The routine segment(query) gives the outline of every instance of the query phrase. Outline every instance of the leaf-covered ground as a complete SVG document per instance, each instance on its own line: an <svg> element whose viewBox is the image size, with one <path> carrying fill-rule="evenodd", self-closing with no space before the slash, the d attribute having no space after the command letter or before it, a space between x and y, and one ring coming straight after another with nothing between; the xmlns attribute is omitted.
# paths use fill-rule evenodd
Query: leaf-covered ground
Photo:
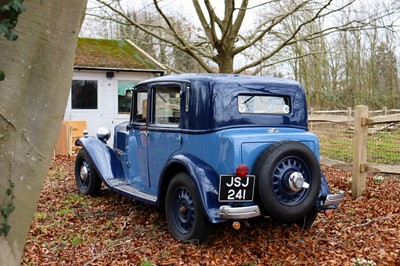
<svg viewBox="0 0 400 266"><path fill-rule="evenodd" d="M210 239L206 244L184 243L175 240L169 235L164 214L158 212L155 207L115 194L103 187L101 197L93 198L78 195L73 174L74 158L58 157L53 160L37 208L26 243L23 265L260 265L375 265L400 265L400 178L395 176L386 176L382 179L376 175L368 175L367 188L362 197L356 200L351 199L350 173L328 168L323 169L332 190L346 190L346 202L328 218L320 214L310 231L303 231L296 226L281 225L264 218L250 220L250 227L243 226L238 232L232 229L229 223L213 225Z"/></svg>

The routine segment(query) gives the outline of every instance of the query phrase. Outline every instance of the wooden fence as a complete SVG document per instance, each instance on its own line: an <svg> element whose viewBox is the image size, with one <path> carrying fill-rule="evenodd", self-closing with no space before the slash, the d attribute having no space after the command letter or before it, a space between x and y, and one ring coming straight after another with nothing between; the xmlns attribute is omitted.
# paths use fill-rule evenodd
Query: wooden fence
<svg viewBox="0 0 400 266"><path fill-rule="evenodd" d="M400 112L400 110L389 110L385 108L382 110L369 112L367 106L360 105L356 107L354 111L350 108L346 110L332 111L315 111L311 110L308 118L310 122L329 122L345 124L354 127L353 148L353 159L351 164L326 158L321 156L321 164L352 171L352 198L355 199L361 196L366 186L366 177L367 173L383 173L400 174L400 165L391 165L368 163L367 160L367 148L368 126L378 124L395 123L400 122L400 114L388 114L391 113Z"/></svg>

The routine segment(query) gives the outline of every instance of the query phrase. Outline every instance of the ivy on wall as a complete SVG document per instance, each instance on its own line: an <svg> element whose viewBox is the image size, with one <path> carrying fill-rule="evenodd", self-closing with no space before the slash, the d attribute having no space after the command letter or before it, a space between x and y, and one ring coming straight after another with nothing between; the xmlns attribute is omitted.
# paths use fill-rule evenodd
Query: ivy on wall
<svg viewBox="0 0 400 266"><path fill-rule="evenodd" d="M6 237L8 234L11 228L8 222L9 215L14 211L15 207L15 206L13 202L14 197L13 190L15 186L15 184L9 178L9 187L6 191L7 197L6 203L4 207L1 207L1 215L2 219L0 223L0 236L4 235Z"/></svg>
<svg viewBox="0 0 400 266"><path fill-rule="evenodd" d="M0 36L4 36L7 40L12 41L16 40L18 36L13 30L17 23L19 15L25 10L23 4L23 0L0 0ZM0 81L4 80L5 76L4 72L0 69Z"/></svg>
<svg viewBox="0 0 400 266"><path fill-rule="evenodd" d="M0 0L0 36L4 36L8 41L15 41L18 37L13 30L17 23L19 15L25 10L23 4L23 0ZM8 222L9 215L15 210L14 200L14 196L13 192L15 185L12 181L10 176L8 187L5 192L6 194L6 198L4 206L0 204L0 236L7 236L11 228ZM0 81L4 81L5 77L4 71L0 70Z"/></svg>

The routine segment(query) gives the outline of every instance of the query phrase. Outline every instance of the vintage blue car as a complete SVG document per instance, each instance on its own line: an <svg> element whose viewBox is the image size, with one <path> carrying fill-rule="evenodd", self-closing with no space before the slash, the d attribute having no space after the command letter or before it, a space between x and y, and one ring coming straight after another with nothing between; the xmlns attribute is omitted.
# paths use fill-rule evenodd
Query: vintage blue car
<svg viewBox="0 0 400 266"><path fill-rule="evenodd" d="M170 234L178 240L196 239L202 242L207 240L210 224L231 221L237 229L242 221L253 217L266 216L284 223L295 223L304 228L310 227L320 212L336 208L344 199L344 193L331 194L319 164L319 144L317 136L308 131L306 101L304 89L300 83L284 79L224 74L184 74L159 77L142 82L131 90L132 99L130 120L115 127L113 150L106 143L111 134L105 127L98 130L97 137L83 136L75 144L82 147L76 157L75 174L78 190L82 194L94 196L100 192L102 182L117 193L156 205L165 211Z"/></svg>

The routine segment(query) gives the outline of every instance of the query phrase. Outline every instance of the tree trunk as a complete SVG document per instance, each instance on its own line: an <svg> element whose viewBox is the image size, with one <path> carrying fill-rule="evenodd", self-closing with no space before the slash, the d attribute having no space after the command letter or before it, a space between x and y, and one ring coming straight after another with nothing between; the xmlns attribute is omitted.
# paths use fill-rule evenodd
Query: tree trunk
<svg viewBox="0 0 400 266"><path fill-rule="evenodd" d="M232 55L228 54L222 54L218 56L218 60L216 60L219 69L218 72L220 73L224 73L228 74L229 73L233 73L234 69L234 67L233 62L234 58Z"/></svg>
<svg viewBox="0 0 400 266"><path fill-rule="evenodd" d="M77 40L86 7L86 0L71 0L67 1L57 0L48 1L24 0L26 10L20 17L15 31L19 37L17 41L10 42L2 38L0 42L0 67L5 73L5 80L0 83L0 167L2 174L0 178L0 265L20 265L27 234L47 172L65 110L73 71L73 64Z"/></svg>

